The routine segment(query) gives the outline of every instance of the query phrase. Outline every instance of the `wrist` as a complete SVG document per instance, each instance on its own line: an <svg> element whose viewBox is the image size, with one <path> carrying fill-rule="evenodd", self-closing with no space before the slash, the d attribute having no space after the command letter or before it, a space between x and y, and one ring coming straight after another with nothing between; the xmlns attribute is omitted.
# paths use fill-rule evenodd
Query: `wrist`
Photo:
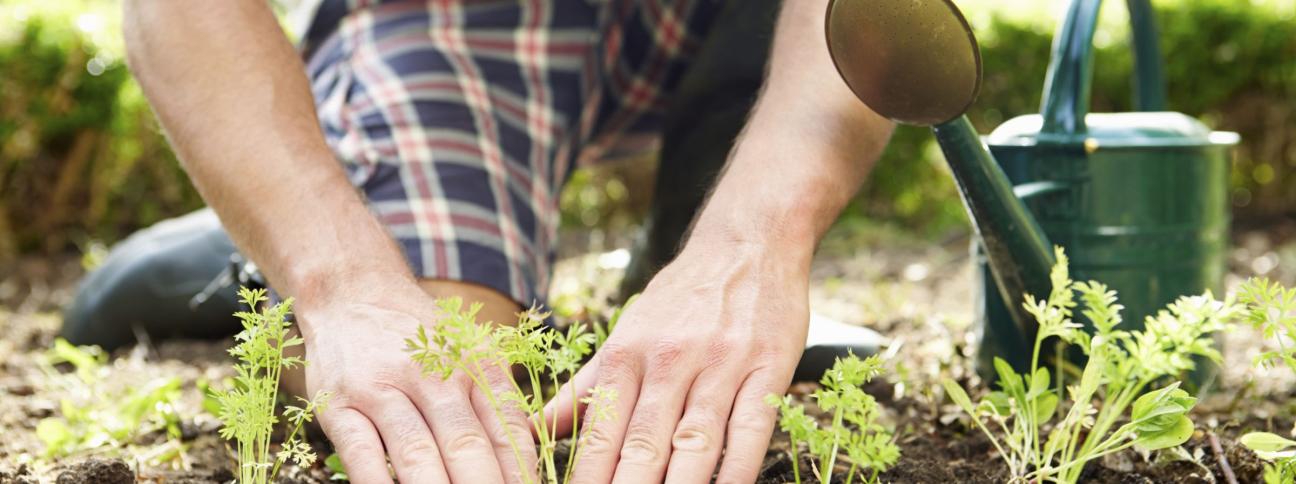
<svg viewBox="0 0 1296 484"><path fill-rule="evenodd" d="M407 294L417 296L423 294L409 271L394 271L365 267L336 266L317 270L302 270L295 276L295 281L283 295L293 297L299 314L323 310L336 305L376 303L384 300L391 301L399 301L407 298L401 295ZM310 326L309 317L303 322L306 326ZM413 301L407 299L407 304Z"/></svg>
<svg viewBox="0 0 1296 484"><path fill-rule="evenodd" d="M754 187L743 193L730 193L720 190L709 200L690 233L681 253L699 253L722 260L738 255L749 255L769 258L796 266L808 268L820 235L821 212L810 208L811 204L794 193L761 193L760 189Z"/></svg>

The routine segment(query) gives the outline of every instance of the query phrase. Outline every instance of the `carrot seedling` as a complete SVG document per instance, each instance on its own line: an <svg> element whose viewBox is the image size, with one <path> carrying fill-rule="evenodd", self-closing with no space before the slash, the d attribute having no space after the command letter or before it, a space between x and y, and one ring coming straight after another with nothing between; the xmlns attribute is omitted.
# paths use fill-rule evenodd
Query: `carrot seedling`
<svg viewBox="0 0 1296 484"><path fill-rule="evenodd" d="M766 403L778 409L780 429L790 435L792 466L797 484L802 482L799 451L801 444L805 444L812 458L812 473L821 482L830 482L839 455L844 452L850 463L845 482L850 484L857 475L866 483L877 483L879 475L897 462L901 452L893 441L892 433L877 422L882 410L874 398L860 388L882 372L882 358L874 356L862 360L853 355L844 358L839 358L821 380L821 387L813 396L820 408L832 415L832 425L823 428L813 417L806 415L803 405L794 404L790 395L781 397L773 394L766 396Z"/></svg>
<svg viewBox="0 0 1296 484"><path fill-rule="evenodd" d="M1275 282L1261 278L1248 280L1240 289L1239 303L1246 305L1246 321L1262 332L1265 339L1273 341L1277 349L1263 353L1256 358L1256 366L1272 366L1283 364L1296 373L1296 288L1288 289ZM1267 484L1275 484L1296 482L1296 442L1269 432L1254 432L1242 436L1241 442L1270 464L1266 466L1265 479ZM1296 427L1290 433L1296 436Z"/></svg>
<svg viewBox="0 0 1296 484"><path fill-rule="evenodd" d="M949 379L942 382L950 398L971 416L973 423L989 437L1016 482L1076 483L1086 463L1132 447L1148 451L1179 446L1191 437L1194 427L1187 414L1197 401L1175 382L1155 390L1145 391L1155 382L1190 372L1195 368L1194 356L1221 360L1210 335L1227 327L1237 310L1231 303L1217 301L1209 294L1181 298L1145 321L1145 330L1129 332L1116 329L1122 320L1115 292L1098 282L1076 283L1070 279L1065 253L1059 247L1051 278L1053 290L1045 301L1026 296L1025 307L1038 321L1039 329L1028 374L1018 376L1004 360L994 360L1001 390L989 394L976 405L959 385ZM1045 438L1045 427L1055 419L1062 397L1062 383L1052 384L1049 369L1041 366L1040 355L1045 341L1053 337L1084 350L1089 358L1077 383L1066 388L1070 405ZM1077 293L1084 304L1083 315L1093 324L1095 332L1091 337L1072 319ZM988 428L993 424L1004 436L999 438Z"/></svg>
<svg viewBox="0 0 1296 484"><path fill-rule="evenodd" d="M466 376L485 397L496 418L503 422L506 411L517 410L529 416L538 442L538 477L549 484L567 482L579 456L580 438L573 441L565 467L560 467L557 458L557 423L543 421L544 387L557 388L572 378L595 347L596 337L582 325L573 324L564 331L546 330L543 322L549 315L534 309L520 313L516 326L501 326L490 323L478 324L475 318L482 305L474 303L465 309L461 298L438 299L440 318L434 327L419 327L416 337L407 340L407 350L427 374L446 379L457 373ZM596 421L613 419L612 404L617 398L615 392L596 387L583 396L573 394L573 406L583 402ZM520 445L531 445L531 435L515 435L505 427L507 441L520 468L527 468ZM511 386L504 391L491 385L490 373L497 372L508 375L514 367L520 368L527 391L514 379L508 378ZM572 435L580 435L579 422L573 422ZM525 474L522 481L531 484L533 477Z"/></svg>
<svg viewBox="0 0 1296 484"><path fill-rule="evenodd" d="M176 377L158 377L136 386L121 389L102 380L109 369L107 355L96 346L76 346L59 337L43 359L42 367L53 382L75 397L60 399L59 415L40 419L34 432L45 446L44 457L49 458L94 454L109 455L125 454L144 461L160 463L168 460L166 455L157 454L155 448L141 453L133 445L139 436L165 430L168 448L179 448L180 430L180 416L176 409L182 382ZM54 364L70 364L75 371L66 376L55 369Z"/></svg>
<svg viewBox="0 0 1296 484"><path fill-rule="evenodd" d="M269 307L261 307L268 299L266 291L241 288L239 296L252 310L234 314L242 322L243 330L235 336L236 345L228 352L237 359L233 388L224 392L212 392L222 424L219 435L237 444L238 474L240 483L267 483L273 480L282 464L290 460L300 466L311 466L315 460L315 454L301 436L301 430L326 403L329 393L319 393L309 400L300 398L301 406L285 405L282 415L291 427L277 454L272 454L271 441L276 425L281 421L277 411L280 379L283 370L302 367L307 363L303 359L284 355L284 349L303 344L302 338L290 336L291 298Z"/></svg>

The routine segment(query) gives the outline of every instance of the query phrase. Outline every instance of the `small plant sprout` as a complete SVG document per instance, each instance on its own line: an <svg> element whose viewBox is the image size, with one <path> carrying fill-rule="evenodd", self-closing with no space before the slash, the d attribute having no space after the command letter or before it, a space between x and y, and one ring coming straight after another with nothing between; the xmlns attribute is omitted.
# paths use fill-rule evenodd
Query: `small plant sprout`
<svg viewBox="0 0 1296 484"><path fill-rule="evenodd" d="M1006 361L995 359L1000 391L989 393L976 405L958 384L948 379L942 382L950 398L971 416L974 425L989 437L1016 482L1076 483L1086 462L1133 447L1148 451L1180 446L1192 435L1194 427L1187 414L1197 401L1175 382L1149 392L1147 388L1155 382L1176 377L1195 369L1194 355L1218 361L1220 357L1210 335L1225 328L1237 311L1231 303L1216 301L1211 294L1181 298L1145 321L1145 330L1129 332L1117 329L1122 320L1115 293L1099 282L1075 283L1070 277L1065 253L1058 247L1051 277L1053 289L1046 301L1026 296L1025 307L1038 321L1039 329L1028 374L1017 375ZM1055 337L1062 343L1077 346L1089 356L1078 382L1065 387L1070 407L1059 415L1063 383L1052 384L1049 369L1041 366L1040 355L1046 339ZM1094 334L1090 337L1072 318L1074 309L1082 305L1081 314L1094 325ZM991 425L1004 434L1000 439L990 429ZM1045 437L1049 422L1057 420Z"/></svg>
<svg viewBox="0 0 1296 484"><path fill-rule="evenodd" d="M858 474L862 482L876 483L879 475L897 462L900 456L900 449L894 444L891 432L877 422L881 409L873 397L862 390L861 386L879 375L883 369L881 357L873 356L863 360L852 355L836 360L832 369L825 373L821 381L822 388L816 391L813 396L821 408L832 415L831 426L821 427L815 419L807 415L802 405L794 404L790 395L780 396L772 394L765 397L767 404L778 409L780 429L790 435L792 466L797 484L801 482L799 447L804 442L812 458L812 473L822 482L830 482L839 454L845 453L850 463L845 482L850 484Z"/></svg>
<svg viewBox="0 0 1296 484"><path fill-rule="evenodd" d="M234 314L242 321L243 329L235 338L236 344L228 353L237 358L233 388L224 392L212 392L223 425L219 432L222 438L236 441L240 483L267 483L273 480L282 464L290 460L301 466L311 466L316 456L300 435L304 425L312 420L315 413L323 409L329 395L321 392L309 400L300 398L301 406L285 405L283 415L291 427L278 453L272 455L271 440L276 425L280 420L276 411L280 378L283 370L306 365L301 358L284 355L284 349L302 344L301 338L289 336L292 299L266 308L258 309L268 298L265 291L242 288L239 293L241 300L252 310Z"/></svg>
<svg viewBox="0 0 1296 484"><path fill-rule="evenodd" d="M1296 373L1296 289L1289 289L1263 278L1248 280L1240 289L1239 302L1245 305L1246 319L1249 324L1262 331L1264 338L1271 341L1277 349L1263 353L1256 360L1256 365L1271 367L1283 364ZM1296 442L1269 432L1253 432L1243 436L1240 442L1271 463L1266 468L1265 479L1267 484L1275 484L1296 482ZM1296 427L1290 433L1296 437Z"/></svg>
<svg viewBox="0 0 1296 484"><path fill-rule="evenodd" d="M149 463L167 461L166 449L180 449L180 416L176 409L181 390L181 380L174 377L158 377L139 385L122 389L102 380L108 371L106 354L94 346L78 347L59 337L41 360L42 368L51 381L73 396L61 399L58 415L40 419L34 432L45 446L44 457L54 458L72 455L109 455L126 454ZM168 440L167 446L137 453L132 445L137 437L164 429ZM67 375L62 374L53 365L69 363L75 371Z"/></svg>
<svg viewBox="0 0 1296 484"><path fill-rule="evenodd" d="M544 388L558 388L578 371L586 357L593 352L597 337L582 325L573 324L564 331L546 330L544 322L550 314L533 309L520 313L515 326L477 324L476 317L482 305L474 303L465 309L461 298L439 299L440 318L432 328L420 327L415 338L407 340L407 350L425 372L446 380L456 373L464 375L484 394L497 418L503 421L505 412L512 408L532 416L533 430L539 442L537 475L545 482L555 484L568 481L578 458L580 439L574 440L565 467L568 473L561 473L556 457L557 437L557 422L547 423L543 420ZM611 403L617 398L615 392L596 387L586 396L573 395L573 406L583 402L596 421L613 419ZM527 391L510 377L512 387L502 393L491 385L490 373L497 371L509 375L514 367L519 368ZM507 439L520 468L526 468L519 445L531 445L531 436L508 433ZM573 435L580 435L578 422L574 422ZM533 483L531 475L523 475L524 482Z"/></svg>

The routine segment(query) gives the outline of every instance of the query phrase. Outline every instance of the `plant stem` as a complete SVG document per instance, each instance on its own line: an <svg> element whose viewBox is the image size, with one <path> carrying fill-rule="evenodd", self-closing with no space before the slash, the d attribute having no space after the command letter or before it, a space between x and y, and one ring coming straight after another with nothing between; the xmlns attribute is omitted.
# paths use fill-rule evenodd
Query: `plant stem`
<svg viewBox="0 0 1296 484"><path fill-rule="evenodd" d="M801 474L799 468L799 442L794 438L790 439L791 445L792 467L795 478L795 484L801 484Z"/></svg>
<svg viewBox="0 0 1296 484"><path fill-rule="evenodd" d="M831 450L826 458L826 465L821 464L820 468L821 476L821 481L826 484L831 482L837 454L840 444L840 434L839 429L842 429L843 423L843 407L839 404L834 412L833 424L832 428L833 434L833 445Z"/></svg>
<svg viewBox="0 0 1296 484"><path fill-rule="evenodd" d="M570 372L568 380L572 395L572 444L569 451L567 466L564 473L564 482L570 482L577 455L579 450L580 434L578 413L579 405L579 400L576 385L572 381L574 377L574 372ZM557 426L557 416L555 411L554 424L555 430Z"/></svg>
<svg viewBox="0 0 1296 484"><path fill-rule="evenodd" d="M521 455L520 450L512 433L505 424L506 420L501 411L501 406L496 397L493 390L488 383L483 379L485 372L477 358L471 358L472 366L478 372L475 374L470 370L466 369L464 371L485 395L494 415L503 429L508 443L513 453L518 465L519 469L526 469L526 463ZM532 484L529 476L524 474L522 477L524 484ZM507 371L507 367L502 370Z"/></svg>

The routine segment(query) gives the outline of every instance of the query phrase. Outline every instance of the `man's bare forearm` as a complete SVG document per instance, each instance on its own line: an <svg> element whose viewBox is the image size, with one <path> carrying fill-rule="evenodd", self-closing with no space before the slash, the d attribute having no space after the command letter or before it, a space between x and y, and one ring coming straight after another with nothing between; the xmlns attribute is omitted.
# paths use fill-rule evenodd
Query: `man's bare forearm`
<svg viewBox="0 0 1296 484"><path fill-rule="evenodd" d="M337 281L352 280L374 273L413 280L404 260L377 220L370 214L325 143L317 121L310 89L301 63L264 0L130 0L126 6L126 38L130 64L198 190L218 214L238 247L259 265L280 292L301 297L329 297Z"/></svg>
<svg viewBox="0 0 1296 484"><path fill-rule="evenodd" d="M721 246L735 243L777 247L783 256L808 265L814 246L858 189L889 138L893 126L857 100L839 76L829 56L823 29L827 0L799 0L785 2L777 26L766 85L722 177L694 229L689 245L706 246L717 240Z"/></svg>

